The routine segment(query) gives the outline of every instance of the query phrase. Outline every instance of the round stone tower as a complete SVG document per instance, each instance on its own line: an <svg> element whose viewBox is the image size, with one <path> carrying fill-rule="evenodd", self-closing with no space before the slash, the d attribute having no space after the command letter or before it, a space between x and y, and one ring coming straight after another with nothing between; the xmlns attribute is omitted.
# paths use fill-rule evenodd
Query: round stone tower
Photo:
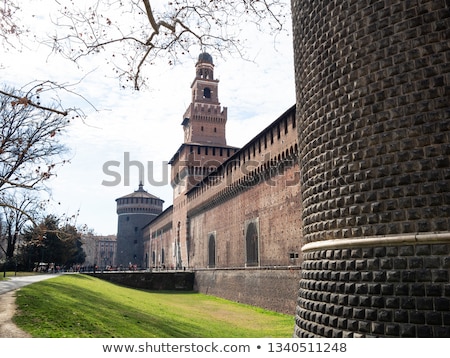
<svg viewBox="0 0 450 358"><path fill-rule="evenodd" d="M117 205L118 222L117 239L117 248L116 265L125 269L130 267L147 268L150 260L144 252L143 235L142 228L149 223L161 213L164 201L151 194L144 190L141 182L138 190L128 195L116 199Z"/></svg>
<svg viewBox="0 0 450 358"><path fill-rule="evenodd" d="M344 0L316 1L292 0L296 84L304 231L303 266L297 305L295 337L450 337L450 44L450 13L448 2L441 0Z"/></svg>

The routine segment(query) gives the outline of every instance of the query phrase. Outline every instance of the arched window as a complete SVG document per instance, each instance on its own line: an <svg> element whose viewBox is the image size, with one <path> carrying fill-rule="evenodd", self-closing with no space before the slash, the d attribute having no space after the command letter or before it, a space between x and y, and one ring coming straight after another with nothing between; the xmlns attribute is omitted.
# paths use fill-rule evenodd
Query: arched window
<svg viewBox="0 0 450 358"><path fill-rule="evenodd" d="M209 98L207 99L211 98L211 92L210 88L206 87L205 87L203 91L203 97L205 98Z"/></svg>
<svg viewBox="0 0 450 358"><path fill-rule="evenodd" d="M216 256L215 243L215 236L214 234L210 234L209 236L208 243L208 267L215 267Z"/></svg>
<svg viewBox="0 0 450 358"><path fill-rule="evenodd" d="M246 262L247 266L257 266L259 262L258 247L258 230L256 224L258 223L251 221L253 222L248 223L246 230Z"/></svg>

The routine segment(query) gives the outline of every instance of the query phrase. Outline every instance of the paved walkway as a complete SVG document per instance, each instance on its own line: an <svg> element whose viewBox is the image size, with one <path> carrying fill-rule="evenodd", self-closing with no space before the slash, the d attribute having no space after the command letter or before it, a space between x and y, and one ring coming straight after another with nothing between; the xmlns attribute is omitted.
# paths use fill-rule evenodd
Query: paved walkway
<svg viewBox="0 0 450 358"><path fill-rule="evenodd" d="M9 279L0 281L0 295L1 295L7 292L13 291L29 284L44 280L58 276L54 274L43 274L41 275L19 276L6 277Z"/></svg>
<svg viewBox="0 0 450 358"><path fill-rule="evenodd" d="M9 277L9 279L0 281L0 338L26 338L31 336L20 329L11 321L16 309L15 298L15 291L20 288L29 284L51 278L57 276L54 274L46 274L42 275L22 276Z"/></svg>

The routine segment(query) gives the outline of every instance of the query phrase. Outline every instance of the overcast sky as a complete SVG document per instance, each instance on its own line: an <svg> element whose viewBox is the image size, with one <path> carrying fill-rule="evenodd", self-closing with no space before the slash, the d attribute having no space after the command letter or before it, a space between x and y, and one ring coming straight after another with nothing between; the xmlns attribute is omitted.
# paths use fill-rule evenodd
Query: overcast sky
<svg viewBox="0 0 450 358"><path fill-rule="evenodd" d="M77 225L86 225L98 235L116 234L117 229L116 198L129 194L138 188L139 174L136 166L125 167L125 160L138 161L145 167L144 180L144 189L164 200L164 209L172 204L172 190L169 183L170 168L166 165L183 141L182 117L190 102L191 94L190 86L195 76L195 62L199 52L183 58L175 66L159 65L151 67L149 88L138 92L128 89L122 89L105 64L102 56L92 59L79 68L69 61L49 55L49 48L29 41L20 51L10 50L0 56L0 73L3 83L19 87L33 80L51 79L61 83L76 83L84 79L72 88L90 102L88 103L79 97L61 94L63 102L67 107L81 106L88 115L85 121L75 121L63 139L70 149L71 163L57 170L57 176L48 183L52 191L53 205L48 208L49 212L74 214L79 210ZM228 108L227 144L240 148L295 103L293 58L290 31L275 38L248 30L249 54L253 62L231 57L222 58L214 56L215 76L219 81L219 100L223 106ZM31 25L44 31L48 23L46 8L53 0L35 0L31 3L40 10L34 9ZM104 170L105 166L115 172L114 176ZM120 183L111 186L117 179L120 174Z"/></svg>

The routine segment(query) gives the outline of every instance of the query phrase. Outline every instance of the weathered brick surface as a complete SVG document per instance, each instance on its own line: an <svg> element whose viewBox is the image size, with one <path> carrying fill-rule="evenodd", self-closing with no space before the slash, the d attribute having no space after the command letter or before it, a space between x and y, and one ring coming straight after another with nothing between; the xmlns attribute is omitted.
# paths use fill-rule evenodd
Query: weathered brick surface
<svg viewBox="0 0 450 358"><path fill-rule="evenodd" d="M299 215L300 187L297 181L293 184L294 179L298 172L298 166L295 165L284 169L280 176L274 177L269 180L263 180L257 185L247 188L243 187L237 191L237 195L228 198L222 202L194 215L189 215L190 221L189 237L191 242L189 256L189 267L194 269L208 267L208 241L209 233L214 233L216 244L215 250L216 256L215 268L221 268L238 267L242 268L246 266L245 224L252 220L257 222L258 232L258 247L259 257L258 266L300 266L301 243L298 239L301 234L301 221ZM290 258L290 254L298 254L296 259ZM213 203L206 199L204 203Z"/></svg>
<svg viewBox="0 0 450 358"><path fill-rule="evenodd" d="M226 162L210 177L206 178L202 184L187 193L187 215L189 219L189 267L196 268L208 267L208 237L214 232L216 244L215 251L216 260L215 267L243 267L247 266L245 233L247 222L254 221L258 231L258 259L257 266L279 266L300 265L301 231L301 220L298 214L301 210L298 160L296 146L296 126L293 107L286 112ZM297 255L295 259L290 258L291 254Z"/></svg>
<svg viewBox="0 0 450 358"><path fill-rule="evenodd" d="M173 206L169 206L156 218L144 227L143 230L144 251L148 258L148 267L157 270L172 269L176 269L176 261L172 258L176 257L176 247L172 244L174 236L173 229Z"/></svg>
<svg viewBox="0 0 450 358"><path fill-rule="evenodd" d="M85 273L88 275L96 277L103 280L129 287L141 289L152 290L186 291L192 291L194 288L195 274L191 272L103 272L101 273Z"/></svg>
<svg viewBox="0 0 450 358"><path fill-rule="evenodd" d="M333 239L374 237L450 231L450 47L449 43L450 11L445 0L384 1L375 0L318 1L292 0L297 107L302 184L304 240L310 243ZM447 315L435 301L448 299L448 254L437 254L448 249L448 244L433 245L425 243L414 247L386 247L379 245L362 257L357 248L308 253L300 286L297 323L297 335L334 336L363 335L415 337L449 336ZM309 264L320 265L328 264L326 270L309 268ZM342 320L344 309L354 308L350 316ZM335 253L340 257L330 261ZM433 303L434 310L426 309Z"/></svg>
<svg viewBox="0 0 450 358"><path fill-rule="evenodd" d="M234 301L252 305L278 312L292 315L295 314L296 300L296 295L298 288L298 282L300 278L300 269L294 268L289 270L283 269L256 269L209 270L197 270L195 273L195 284L194 288L200 292L225 298Z"/></svg>

